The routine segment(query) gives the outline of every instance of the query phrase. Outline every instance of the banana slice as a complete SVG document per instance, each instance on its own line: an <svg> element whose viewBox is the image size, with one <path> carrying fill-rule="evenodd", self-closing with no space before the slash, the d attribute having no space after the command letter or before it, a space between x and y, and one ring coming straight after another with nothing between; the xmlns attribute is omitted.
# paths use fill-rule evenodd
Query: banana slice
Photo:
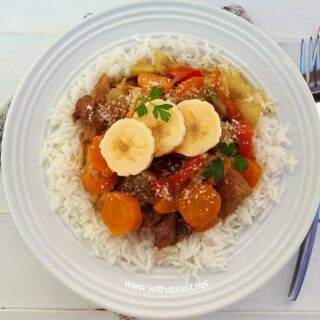
<svg viewBox="0 0 320 320"><path fill-rule="evenodd" d="M188 156L193 156L205 153L207 151L218 144L221 134L221 128L220 119L218 114L210 103L196 99L188 100L183 101L176 106L182 112L186 128L186 134L182 143L174 150L178 153Z"/></svg>
<svg viewBox="0 0 320 320"><path fill-rule="evenodd" d="M125 176L134 175L140 173L150 165L153 158L153 154L155 149L155 142L151 130L143 123L133 119L123 119L117 121L108 129L100 143L100 148L102 156L104 157L109 167L120 176Z"/></svg>
<svg viewBox="0 0 320 320"><path fill-rule="evenodd" d="M146 124L152 131L153 135L155 139L155 152L154 156L157 157L167 154L173 151L183 140L186 130L183 115L172 102L159 99L157 99L150 102L147 102L146 105L148 113L140 118L135 112L134 118ZM160 117L156 119L153 114L154 105L160 105L163 104L170 104L174 106L170 109L166 111L171 115L169 122L164 122Z"/></svg>

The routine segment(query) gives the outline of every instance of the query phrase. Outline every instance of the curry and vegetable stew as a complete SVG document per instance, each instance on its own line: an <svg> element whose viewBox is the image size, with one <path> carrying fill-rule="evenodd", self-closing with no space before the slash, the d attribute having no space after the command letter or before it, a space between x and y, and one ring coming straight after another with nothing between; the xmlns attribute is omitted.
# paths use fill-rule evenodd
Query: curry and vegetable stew
<svg viewBox="0 0 320 320"><path fill-rule="evenodd" d="M83 129L80 139L83 147L83 169L81 175L81 180L84 187L91 195L91 201L114 237L133 231L154 233L154 246L161 248L172 245L196 232L203 232L213 227L218 221L233 213L246 197L251 194L262 173L262 169L256 161L253 140L254 130L261 113L261 104L254 99L254 92L258 90L252 87L237 69L223 64L218 64L207 69L198 69L188 65L182 65L170 59L160 51L156 51L153 64L148 61L141 61L131 67L130 76L116 81L110 79L106 74L102 74L90 95L82 96L77 102L72 117L75 122L79 122Z"/></svg>

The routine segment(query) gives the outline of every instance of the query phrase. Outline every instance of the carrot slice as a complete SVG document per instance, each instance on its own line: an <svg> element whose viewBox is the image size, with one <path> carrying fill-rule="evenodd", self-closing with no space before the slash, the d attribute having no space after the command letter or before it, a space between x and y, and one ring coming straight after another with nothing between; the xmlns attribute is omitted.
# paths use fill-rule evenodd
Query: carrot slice
<svg viewBox="0 0 320 320"><path fill-rule="evenodd" d="M253 188L258 182L261 176L262 172L262 168L254 161L248 158L246 158L246 159L248 163L248 167L245 171L241 172L244 178L247 182L249 185L249 186Z"/></svg>
<svg viewBox="0 0 320 320"><path fill-rule="evenodd" d="M129 118L133 118L135 112L132 110L130 110L127 114L127 116L125 117Z"/></svg>
<svg viewBox="0 0 320 320"><path fill-rule="evenodd" d="M216 219L214 219L212 220L207 223L206 224L194 227L193 228L194 231L199 232L203 232L208 230L214 226L214 224L215 226L218 220Z"/></svg>
<svg viewBox="0 0 320 320"><path fill-rule="evenodd" d="M164 88L165 92L168 92L172 88L174 84L172 80L172 79L159 75L151 73L140 73L138 76L138 84L142 89L143 91L148 92L153 88L156 87L160 87Z"/></svg>
<svg viewBox="0 0 320 320"><path fill-rule="evenodd" d="M160 199L156 201L153 207L156 212L160 214L164 214L171 213L178 211L177 205L176 201L172 200L164 199Z"/></svg>
<svg viewBox="0 0 320 320"><path fill-rule="evenodd" d="M194 228L198 228L198 230L209 225L213 225L217 222L218 216L221 206L221 198L217 191L208 183L189 183L180 193L178 203L178 208L183 218L188 224Z"/></svg>
<svg viewBox="0 0 320 320"><path fill-rule="evenodd" d="M105 199L102 211L102 218L104 222L110 230L113 236L118 236L139 229L141 225L143 217L142 215L139 201L134 197L124 192L117 192L106 193Z"/></svg>
<svg viewBox="0 0 320 320"><path fill-rule="evenodd" d="M205 85L204 81L204 77L192 77L180 83L176 88L173 94L175 98L177 98L180 100L184 100L194 96L198 94L203 90L204 90Z"/></svg>
<svg viewBox="0 0 320 320"><path fill-rule="evenodd" d="M101 172L104 176L109 177L115 175L115 174L109 167L106 161L102 155L99 147L100 143L103 138L103 136L95 136L91 144L88 149L87 157L87 161L92 164L93 167Z"/></svg>
<svg viewBox="0 0 320 320"><path fill-rule="evenodd" d="M81 176L81 180L86 190L92 193L101 193L110 192L119 181L119 179L117 175L115 175L108 177L102 175L98 173L92 173L85 171L84 171Z"/></svg>

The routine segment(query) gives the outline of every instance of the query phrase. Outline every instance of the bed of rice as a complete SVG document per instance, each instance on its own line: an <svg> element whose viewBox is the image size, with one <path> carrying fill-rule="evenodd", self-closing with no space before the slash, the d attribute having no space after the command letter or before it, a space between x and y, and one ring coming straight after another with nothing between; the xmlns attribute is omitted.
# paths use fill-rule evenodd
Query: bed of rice
<svg viewBox="0 0 320 320"><path fill-rule="evenodd" d="M90 93L99 76L104 72L110 76L117 79L127 74L131 65L143 58L151 58L155 49L159 48L178 61L195 66L207 67L219 60L217 50L211 48L208 44L185 38L169 37L154 39L144 37L136 39L137 43L129 49L118 48L100 57L79 75L52 111L50 117L51 128L41 154L41 160L47 171L49 196L51 200L52 208L63 217L78 237L86 240L90 244L94 254L105 259L109 264L117 264L128 270L149 272L155 265L165 265L178 266L177 271L196 275L199 270L221 271L227 267L227 258L233 250L242 231L256 219L266 208L279 201L284 190L281 186L281 177L284 171L293 171L295 163L293 156L287 150L290 143L287 137L288 126L282 126L277 118L271 101L264 106L268 111L263 114L255 130L255 136L254 140L258 162L263 165L264 171L259 185L235 212L224 221L220 221L214 228L203 233L196 233L174 246L159 250L153 247L153 236L148 233L135 233L119 237L113 237L91 204L89 195L84 189L79 178L81 170L81 146L79 140L81 126L72 122L71 117L77 99L81 96Z"/></svg>

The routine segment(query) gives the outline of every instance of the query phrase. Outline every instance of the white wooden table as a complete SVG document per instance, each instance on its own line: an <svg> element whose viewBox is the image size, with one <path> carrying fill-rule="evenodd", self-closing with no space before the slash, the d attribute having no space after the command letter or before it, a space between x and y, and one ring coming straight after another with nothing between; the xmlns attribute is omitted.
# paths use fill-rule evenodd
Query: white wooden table
<svg viewBox="0 0 320 320"><path fill-rule="evenodd" d="M0 319L29 320L53 320L118 319L119 317L78 296L55 279L33 256L22 240L15 227L6 202L1 181L0 183ZM85 0L66 0L62 1L42 0L0 0L0 105L4 104L13 94L21 77L37 56L59 35L82 19L88 12L97 13L117 4L129 1ZM200 319L229 320L233 319L262 320L270 319L307 320L320 319L320 232L318 232L314 251L304 285L296 302L288 302L287 295L295 264L296 256L274 278L253 294L239 302L219 312ZM271 0L267 1L245 0L203 0L214 5L221 6L237 3L245 8L255 24L276 40L297 64L299 57L299 43L301 38L315 34L320 23L320 0Z"/></svg>

